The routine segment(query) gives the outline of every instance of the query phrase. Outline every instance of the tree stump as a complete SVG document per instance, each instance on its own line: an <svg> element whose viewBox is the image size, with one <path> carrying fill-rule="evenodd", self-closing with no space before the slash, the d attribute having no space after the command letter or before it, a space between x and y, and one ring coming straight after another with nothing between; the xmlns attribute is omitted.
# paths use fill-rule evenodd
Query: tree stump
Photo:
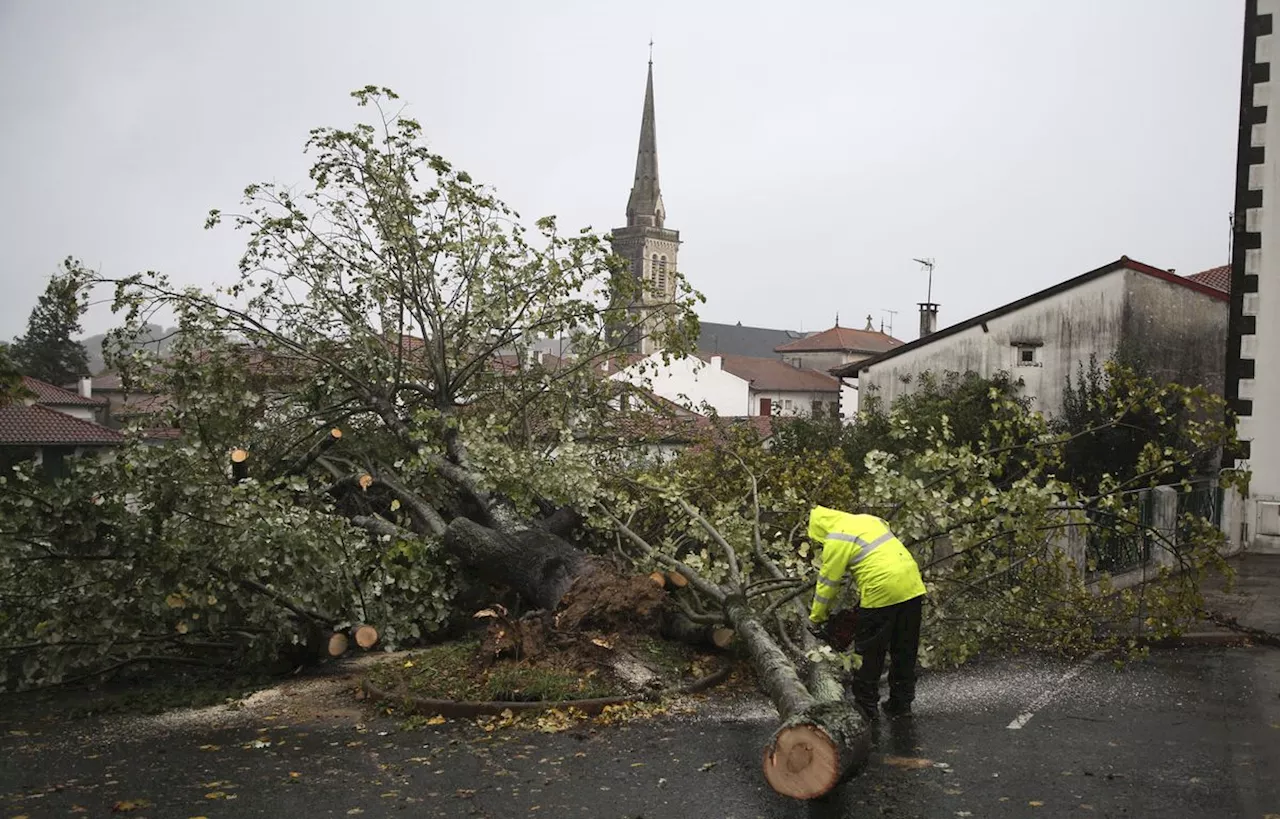
<svg viewBox="0 0 1280 819"><path fill-rule="evenodd" d="M867 724L855 708L844 702L823 702L783 721L765 748L763 762L763 773L770 786L779 793L796 799L809 800L825 795L864 766L870 750L870 737Z"/></svg>

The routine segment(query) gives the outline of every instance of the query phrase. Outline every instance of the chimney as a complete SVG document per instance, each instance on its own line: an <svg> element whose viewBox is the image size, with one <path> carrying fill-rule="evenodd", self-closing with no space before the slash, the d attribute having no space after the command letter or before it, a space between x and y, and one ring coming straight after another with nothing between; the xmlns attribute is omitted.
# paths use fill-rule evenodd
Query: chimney
<svg viewBox="0 0 1280 819"><path fill-rule="evenodd" d="M920 337L923 338L935 332L937 328L937 315L939 304L930 302L919 303L920 313Z"/></svg>
<svg viewBox="0 0 1280 819"><path fill-rule="evenodd" d="M87 376L79 378L79 395L83 398L88 399L92 399L92 378Z"/></svg>
<svg viewBox="0 0 1280 819"><path fill-rule="evenodd" d="M723 357L720 355L713 355L710 359L711 368L718 371L722 369Z"/></svg>

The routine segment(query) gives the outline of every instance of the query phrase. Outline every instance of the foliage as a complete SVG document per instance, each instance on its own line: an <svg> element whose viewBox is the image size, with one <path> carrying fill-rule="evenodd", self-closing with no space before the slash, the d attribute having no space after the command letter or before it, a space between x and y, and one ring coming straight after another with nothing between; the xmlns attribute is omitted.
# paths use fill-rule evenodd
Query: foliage
<svg viewBox="0 0 1280 819"><path fill-rule="evenodd" d="M256 184L246 187L242 214L210 213L209 228L227 220L248 236L236 283L214 291L175 287L163 273L145 273L110 282L125 323L104 344L113 365L140 392L162 396L146 425L177 428L183 445L157 450L131 446L106 461L79 463L72 477L46 488L19 474L8 477L0 548L14 586L8 586L0 651L24 659L10 677L38 684L156 656L191 662L255 662L315 629L357 618L374 623L391 644L413 641L442 624L458 578L436 547L449 522L461 516L498 528L545 502L588 499L595 485L590 452L577 444L607 411L610 383L599 374L636 322L647 320L624 309L647 283L631 275L600 237L585 231L564 236L550 216L528 228L494 193L426 147L420 124L402 114L392 91L368 87L353 94L357 104L378 114L351 128L315 128L305 146L313 161L308 185ZM682 281L648 333L677 355L696 337L695 295ZM163 311L177 317L175 340L162 360L140 343ZM539 365L532 345L548 336L570 339L575 359ZM231 486L225 473L229 450L245 450L249 481Z"/></svg>
<svg viewBox="0 0 1280 819"><path fill-rule="evenodd" d="M106 458L77 460L69 476L53 484L36 481L28 471L16 470L0 480L0 688L46 685L91 672L143 662L214 666L259 665L275 660L283 645L311 651L318 632L354 621L378 622L384 639L395 645L439 628L449 614L450 593L439 562L422 544L369 538L336 516L297 504L293 496L299 480L231 485L220 467L189 446L152 447L134 443Z"/></svg>
<svg viewBox="0 0 1280 819"><path fill-rule="evenodd" d="M928 445L930 434L941 435L945 429L953 445L979 445L992 424L1007 423L1027 410L1028 403L1020 394L1022 382L1001 371L988 378L973 372L946 371L940 377L931 372L921 373L912 391L900 397L894 404L893 417L909 418L916 435L894 435L891 415L886 409L882 398L872 392L862 397L858 413L849 424L836 419L787 418L776 421L774 448L779 454L798 457L816 450L839 449L848 464L861 469L871 451L886 452L902 458Z"/></svg>
<svg viewBox="0 0 1280 819"><path fill-rule="evenodd" d="M922 658L925 663L958 663L987 648L1073 653L1130 644L1135 618L1142 617L1149 634L1173 633L1199 608L1198 581L1206 570L1225 568L1219 555L1223 537L1216 527L1193 514L1185 515L1180 539L1142 523L1132 489L1178 479L1182 467L1229 443L1233 434L1223 422L1221 399L1196 388L1157 384L1116 366L1109 371L1130 402L1166 420L1171 409L1183 409L1181 442L1159 448L1150 443L1137 453L1125 479L1109 474L1090 495L1062 479L1062 454L1071 441L1019 401L1006 384L988 384L982 427L967 426L968 440L959 440L942 400L906 401L873 416L880 444L855 466L843 446L802 447L823 439L794 437L771 451L741 439L715 451L690 452L640 478L618 475L613 515L641 533L654 552L636 555L658 563L674 558L733 597L735 588L761 609L798 588L772 577L770 563L787 578L812 578L817 545L802 541L807 510L817 504L883 516L921 563L929 592ZM1152 571L1153 584L1112 594L1108 579L1087 573L1083 533L1091 529L1145 534L1173 556L1173 567ZM783 639L798 643L804 606L784 605ZM1102 418L1090 432L1100 432L1125 422L1123 413ZM760 549L753 547L758 502ZM973 393L955 406L975 409ZM1227 473L1224 482L1238 485L1244 476ZM802 602L811 589L799 586ZM735 563L743 578L733 580Z"/></svg>
<svg viewBox="0 0 1280 819"><path fill-rule="evenodd" d="M1189 438L1189 425L1197 423L1196 412L1220 410L1208 402L1209 392L1202 387L1159 392L1153 389L1156 382L1116 359L1101 367L1092 356L1087 367L1081 362L1074 382L1068 377L1062 413L1054 419L1054 430L1073 437L1063 446L1063 477L1086 493L1097 492L1109 475L1121 481L1131 480L1142 467L1142 456L1149 444L1159 450L1182 451L1195 444ZM1172 467L1161 474L1161 481L1172 482L1211 472L1218 455L1211 449L1197 450L1197 457Z"/></svg>
<svg viewBox="0 0 1280 819"><path fill-rule="evenodd" d="M53 276L29 317L26 335L16 338L8 352L18 370L24 374L55 385L63 385L89 374L86 349L72 337L81 331L80 320L87 308L88 288L94 274L78 260L68 257L63 262L61 270Z"/></svg>
<svg viewBox="0 0 1280 819"><path fill-rule="evenodd" d="M9 345L0 342L0 408L24 396L27 392L22 384L21 374L12 360Z"/></svg>

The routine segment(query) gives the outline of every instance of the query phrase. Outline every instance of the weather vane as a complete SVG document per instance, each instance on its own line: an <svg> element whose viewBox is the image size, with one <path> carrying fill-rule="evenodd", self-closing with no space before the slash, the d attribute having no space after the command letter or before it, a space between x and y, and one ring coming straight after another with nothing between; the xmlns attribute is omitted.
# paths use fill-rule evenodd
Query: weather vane
<svg viewBox="0 0 1280 819"><path fill-rule="evenodd" d="M649 43L649 63L652 64L653 60L653 51L654 41L651 35Z"/></svg>

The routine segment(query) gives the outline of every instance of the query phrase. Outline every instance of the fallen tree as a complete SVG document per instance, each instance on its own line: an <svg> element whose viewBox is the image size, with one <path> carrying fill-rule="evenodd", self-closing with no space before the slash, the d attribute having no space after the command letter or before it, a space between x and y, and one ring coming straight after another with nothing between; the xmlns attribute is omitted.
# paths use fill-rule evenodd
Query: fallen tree
<svg viewBox="0 0 1280 819"><path fill-rule="evenodd" d="M528 610L486 643L488 655L536 653L540 645L621 626L717 645L740 641L781 722L764 753L764 776L778 792L805 799L827 792L866 763L867 726L843 698L841 676L853 660L816 645L802 625L814 548L800 537L809 504L877 510L916 549L934 593L925 659L959 660L1009 634L1016 613L1029 649L1064 638L1095 647L1098 621L1130 613L1129 603L1094 603L1051 547L1048 533L1077 521L1082 498L1053 477L1053 456L1063 441L1017 407L999 415L978 447L954 444L943 424L907 455L874 451L853 465L837 450L784 458L730 429L715 430L704 446L667 463L650 463L609 436L621 386L608 379L635 333L647 333L673 356L687 350L696 331L695 297L679 279L664 309L639 317L625 308L650 283L633 275L590 233L565 237L545 218L532 245L516 214L424 145L416 122L385 113L372 124L313 131L311 189L250 185L237 226L250 234L239 281L223 295L176 287L160 274L112 281L125 322L112 363L143 390L166 398L152 424L181 430L181 444L164 448L128 446L106 460L77 464L67 480L45 485L35 469L8 476L1 496L0 641L9 683L48 684L139 664L196 663L233 667L285 655L293 663L377 644L397 648L475 622L474 613L507 589ZM158 309L176 313L181 333L163 362L128 342ZM1131 524L1122 483L1101 489L1089 508ZM1138 477L1156 480L1181 453L1148 453ZM541 356L534 347L548 336L567 339L574 357ZM889 416L886 436L920 436L912 418ZM359 104L377 107L395 96L372 87L356 93ZM1189 549L1188 566L1205 566L1206 552Z"/></svg>

